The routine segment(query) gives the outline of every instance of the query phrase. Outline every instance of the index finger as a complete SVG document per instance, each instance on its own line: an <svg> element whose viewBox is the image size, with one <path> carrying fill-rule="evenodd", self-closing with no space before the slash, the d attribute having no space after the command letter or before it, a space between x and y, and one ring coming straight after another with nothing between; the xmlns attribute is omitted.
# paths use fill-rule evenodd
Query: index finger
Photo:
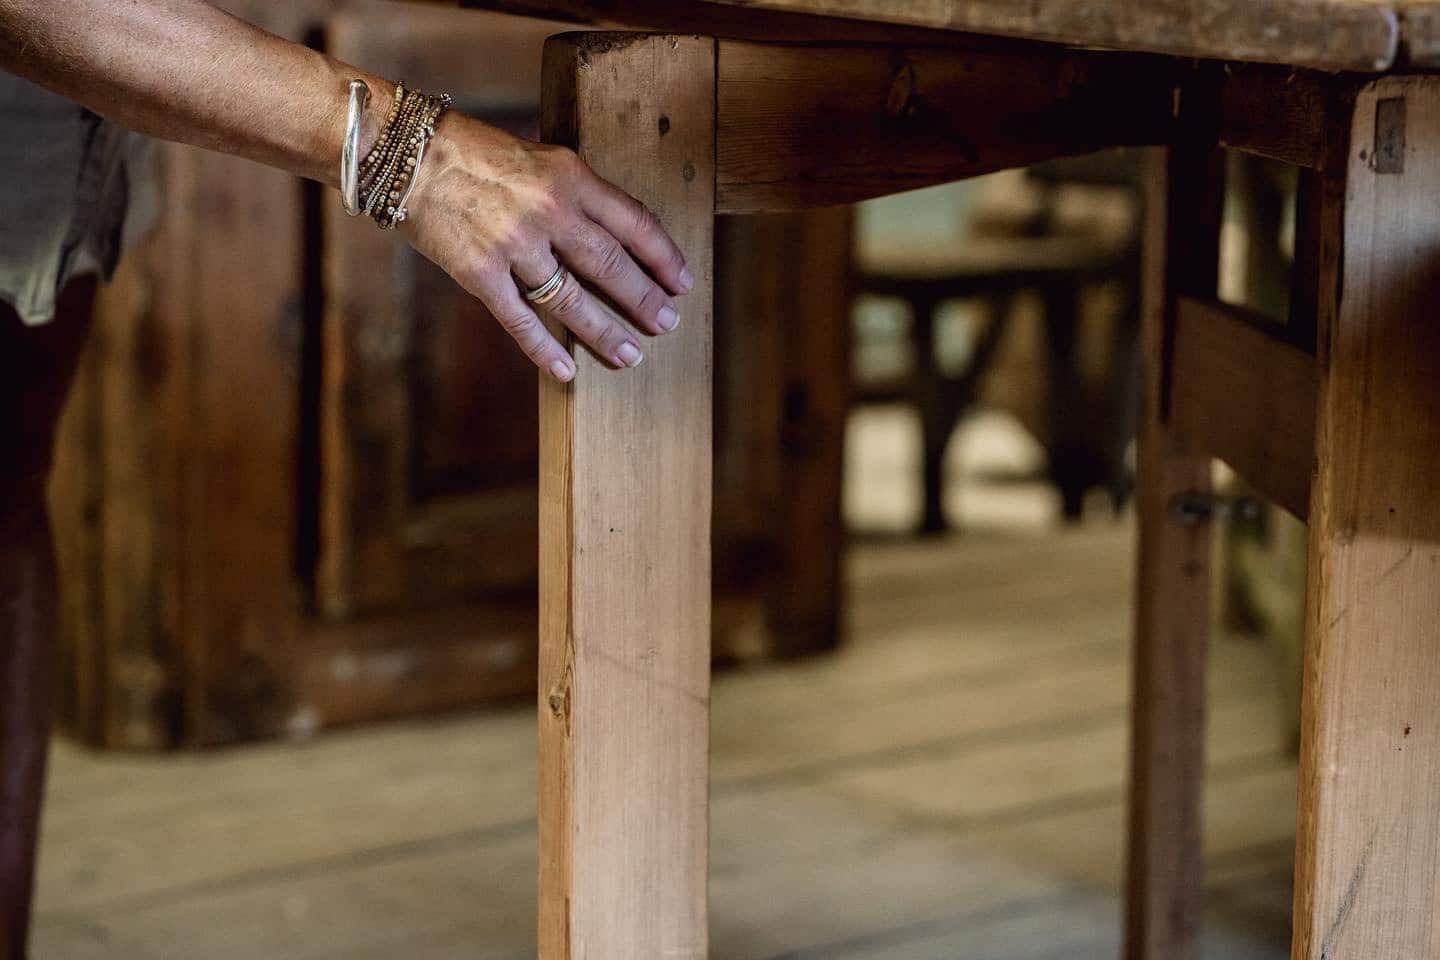
<svg viewBox="0 0 1440 960"><path fill-rule="evenodd" d="M601 225L635 255L671 294L685 294L695 283L682 252L660 223L657 217L640 201L594 174L591 188L583 192L581 203L583 211Z"/></svg>

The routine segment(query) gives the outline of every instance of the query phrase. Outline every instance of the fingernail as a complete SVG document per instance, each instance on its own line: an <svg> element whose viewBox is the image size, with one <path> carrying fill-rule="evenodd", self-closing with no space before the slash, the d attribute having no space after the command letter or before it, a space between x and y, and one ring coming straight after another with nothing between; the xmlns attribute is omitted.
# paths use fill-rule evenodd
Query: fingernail
<svg viewBox="0 0 1440 960"><path fill-rule="evenodd" d="M679 276L679 284L682 292L687 293L694 287L694 278L689 268L684 266Z"/></svg>
<svg viewBox="0 0 1440 960"><path fill-rule="evenodd" d="M617 356L620 362L626 367L637 367L643 360L643 356L638 348L632 343L626 342L617 350Z"/></svg>
<svg viewBox="0 0 1440 960"><path fill-rule="evenodd" d="M554 379L562 383L568 382L573 378L575 371L572 363L567 359L557 359L549 365L549 371Z"/></svg>
<svg viewBox="0 0 1440 960"><path fill-rule="evenodd" d="M660 327L667 332L672 331L678 326L679 320L678 312L672 307L667 305L660 310L658 314L657 321Z"/></svg>

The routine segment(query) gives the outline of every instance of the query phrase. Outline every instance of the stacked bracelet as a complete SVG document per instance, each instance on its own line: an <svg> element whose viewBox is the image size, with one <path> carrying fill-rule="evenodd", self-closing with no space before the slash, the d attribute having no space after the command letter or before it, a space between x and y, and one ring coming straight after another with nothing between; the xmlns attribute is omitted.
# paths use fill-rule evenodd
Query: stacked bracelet
<svg viewBox="0 0 1440 960"><path fill-rule="evenodd" d="M347 211L353 215L363 211L382 229L392 229L407 218L406 206L437 122L451 103L450 95L433 96L406 89L403 83L397 83L393 102L379 137L368 155L356 166L353 153L347 149L342 156L341 170L342 194ZM359 116L368 97L368 86L363 97L352 81L352 107L346 142L347 146L358 139ZM357 185L353 193L349 189L352 183Z"/></svg>
<svg viewBox="0 0 1440 960"><path fill-rule="evenodd" d="M360 184L359 169L359 147L364 112L369 103L370 93L368 85L363 80L355 79L349 83L349 101L346 134L342 146L340 174L342 203L347 213L353 217L361 212L359 197Z"/></svg>

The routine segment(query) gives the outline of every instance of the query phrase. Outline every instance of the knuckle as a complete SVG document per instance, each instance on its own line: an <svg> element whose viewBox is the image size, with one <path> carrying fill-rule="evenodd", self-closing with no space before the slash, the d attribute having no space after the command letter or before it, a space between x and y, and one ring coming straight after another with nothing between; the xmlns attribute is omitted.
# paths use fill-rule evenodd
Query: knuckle
<svg viewBox="0 0 1440 960"><path fill-rule="evenodd" d="M592 251L594 276L596 280L609 281L618 279L626 273L628 266L628 256L622 247L613 240L605 240L596 244Z"/></svg>
<svg viewBox="0 0 1440 960"><path fill-rule="evenodd" d="M506 331L518 340L537 332L539 326L538 319L531 313L522 311L517 308L501 309L496 314L496 319Z"/></svg>
<svg viewBox="0 0 1440 960"><path fill-rule="evenodd" d="M639 234L646 235L659 232L661 228L658 218L648 206L638 200L632 198L635 229Z"/></svg>
<svg viewBox="0 0 1440 960"><path fill-rule="evenodd" d="M625 336L620 326L612 321L605 320L596 324L593 330L589 331L587 339L598 352L608 355L613 353Z"/></svg>
<svg viewBox="0 0 1440 960"><path fill-rule="evenodd" d="M525 240L521 235L519 229L507 227L503 231L497 232L492 239L491 246L494 252L494 260L511 263L526 249Z"/></svg>
<svg viewBox="0 0 1440 960"><path fill-rule="evenodd" d="M536 224L527 221L516 224L506 235L504 248L512 261L525 257L538 255L548 248L542 232Z"/></svg>
<svg viewBox="0 0 1440 960"><path fill-rule="evenodd" d="M564 147L552 145L546 145L543 152L546 162L563 176L572 176L580 171L584 166L578 155L571 149Z"/></svg>
<svg viewBox="0 0 1440 960"><path fill-rule="evenodd" d="M596 232L583 218L571 217L563 227L562 233L566 246L576 251L577 256L589 258L598 247Z"/></svg>
<svg viewBox="0 0 1440 960"><path fill-rule="evenodd" d="M647 283L636 304L638 311L648 317L654 317L665 303L667 299L659 288L652 283Z"/></svg>
<svg viewBox="0 0 1440 960"><path fill-rule="evenodd" d="M548 305L552 313L559 317L569 320L577 319L583 316L584 296L580 286L572 280L564 285L556 296Z"/></svg>
<svg viewBox="0 0 1440 960"><path fill-rule="evenodd" d="M496 285L508 274L508 270L502 257L491 253L486 253L472 260L468 272L470 278L475 285L483 288Z"/></svg>
<svg viewBox="0 0 1440 960"><path fill-rule="evenodd" d="M558 184L552 183L536 194L531 211L530 218L532 223L536 225L547 225L554 224L561 220L567 205L563 195L563 187Z"/></svg>

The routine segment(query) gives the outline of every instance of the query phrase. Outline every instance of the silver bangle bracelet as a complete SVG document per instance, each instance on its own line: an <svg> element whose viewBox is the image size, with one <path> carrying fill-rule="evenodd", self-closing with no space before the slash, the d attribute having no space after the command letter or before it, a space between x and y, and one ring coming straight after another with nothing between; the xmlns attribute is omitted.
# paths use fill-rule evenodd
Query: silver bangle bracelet
<svg viewBox="0 0 1440 960"><path fill-rule="evenodd" d="M362 213L359 200L360 179L359 174L359 151L364 112L370 100L370 89L362 79L352 79L349 85L349 103L345 138L343 142L340 164L340 177L342 201L346 213L353 217Z"/></svg>

